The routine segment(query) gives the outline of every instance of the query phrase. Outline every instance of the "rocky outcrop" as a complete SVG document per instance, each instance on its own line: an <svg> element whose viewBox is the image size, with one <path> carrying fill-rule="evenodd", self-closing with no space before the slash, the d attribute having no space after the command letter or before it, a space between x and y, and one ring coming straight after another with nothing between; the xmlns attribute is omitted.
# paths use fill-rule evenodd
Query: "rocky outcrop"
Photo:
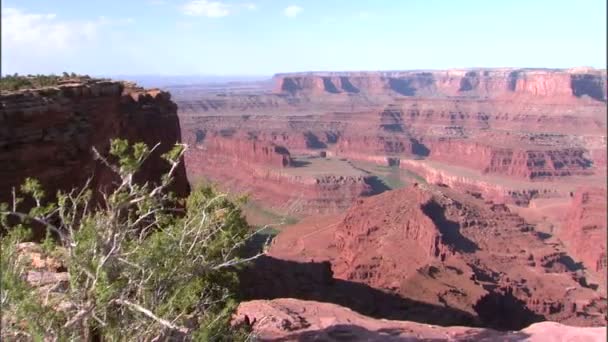
<svg viewBox="0 0 608 342"><path fill-rule="evenodd" d="M167 92L138 88L133 84L111 81L92 80L84 83L66 84L55 87L0 94L0 162L3 166L0 171L0 200L5 201L10 198L11 188L22 184L25 177L38 178L49 195L54 195L56 190L82 186L87 178L94 175L94 186L99 189L111 186L112 176L108 170L93 160L92 147L96 148L103 154L107 152L111 138L125 138L133 142L143 141L150 146L161 143L155 153L144 165L138 176L141 179L157 181L161 173L168 171L168 164L159 157L181 139L176 105ZM177 172L173 190L185 195L189 189L183 165Z"/></svg>
<svg viewBox="0 0 608 342"><path fill-rule="evenodd" d="M335 233L336 247L340 252L333 269L337 277L363 282L373 287L398 289L400 283L435 258L441 260L451 253L449 246L442 239L442 234L418 204L426 203L431 200L431 194L413 189L406 194L396 191L392 191L378 199L362 200L348 212ZM382 256L376 258L378 250L369 246L377 243L382 244ZM408 267L401 269L400 265L401 260L408 260ZM400 241L400 244L383 243L375 238L385 241ZM387 203L398 203L398 205L379 205L380 201ZM393 271L400 268L400 272Z"/></svg>
<svg viewBox="0 0 608 342"><path fill-rule="evenodd" d="M429 158L451 164L464 166L480 171L485 174L498 174L532 181L554 179L566 176L579 175L588 175L593 174L591 161L585 157L587 151L582 148L573 148L561 147L537 149L528 149L517 147L500 146L471 141L467 139L444 139L432 142L426 142L426 146L431 150Z"/></svg>
<svg viewBox="0 0 608 342"><path fill-rule="evenodd" d="M597 276L599 281L602 283L601 289L605 289L608 263L607 264L606 243L607 235L606 216L608 211L606 199L606 188L580 188L575 193L569 210L566 217L566 221L561 228L559 236L567 245L572 256L581 261L586 268Z"/></svg>
<svg viewBox="0 0 608 342"><path fill-rule="evenodd" d="M299 217L304 215L324 213L335 213L346 209L358 198L362 196L369 196L385 190L377 185L378 181L374 176L364 175L356 175L322 174L299 172L299 168L289 157L289 153L286 148L281 148L284 153L271 152L269 156L264 149L258 149L264 157L256 157L251 146L254 142L244 143L249 150L241 149L241 154L218 153L219 150L213 147L215 143L205 144L190 149L185 156L189 181L195 183L203 181L215 183L225 190L235 193L246 193L251 195L252 199L257 200L276 211Z"/></svg>
<svg viewBox="0 0 608 342"><path fill-rule="evenodd" d="M218 155L244 163L258 164L279 167L288 167L292 162L289 151L284 147L270 142L257 139L255 136L235 135L235 131L227 130L223 131L208 133L204 131L198 132L197 139L195 143L199 150L209 156Z"/></svg>
<svg viewBox="0 0 608 342"><path fill-rule="evenodd" d="M520 329L534 322L545 320L551 320L574 325L604 325L602 316L606 311L606 299L592 282L593 278L580 267L568 253L563 245L547 240L551 236L536 231L534 226L510 211L506 205L483 200L442 187L418 185L359 200L338 223L311 231L300 228L307 237L306 259L328 260L337 279L361 284L419 302L445 307L467 313L479 321L481 325L501 329ZM278 238L270 253L275 257L281 257L280 251L287 250L276 244L291 244L290 240L298 241L297 232L290 231L291 239ZM324 240L333 230L335 251L328 256L326 242L314 243L314 234L320 233ZM298 257L289 252L287 256L291 261L298 261ZM324 249L315 254L313 247L317 245Z"/></svg>
<svg viewBox="0 0 608 342"><path fill-rule="evenodd" d="M471 69L469 70L366 72L320 72L281 74L275 75L275 91L292 94L304 93L311 94L356 94L360 93L372 95L389 93L396 96L447 96L508 98L521 97L548 98L559 101L573 100L584 97L597 101L606 101L606 73L599 70L582 70L578 69L566 70L532 69Z"/></svg>
<svg viewBox="0 0 608 342"><path fill-rule="evenodd" d="M444 327L406 321L382 320L370 318L334 304L306 301L285 298L272 300L258 300L241 303L233 319L233 325L244 324L251 326L254 335L265 341L415 341L524 341L552 342L567 341L585 341L596 342L604 341L606 334L606 327L588 328L573 327L552 322L535 323L521 330L504 332L489 329L471 328L458 326Z"/></svg>
<svg viewBox="0 0 608 342"><path fill-rule="evenodd" d="M197 98L184 102L187 111L181 112L185 135L194 141L201 132L220 132L243 131L259 140L285 147L294 154L309 154L324 151L330 156L367 161L376 161L388 158L427 158L465 167L488 174L529 181L557 180L602 173L605 168L605 152L606 102L594 100L585 95L562 101L563 95L556 99L533 95L514 98L495 96L446 96L421 92L419 96L398 96L385 89L380 89L377 93L351 92L346 96L336 96L332 93L312 95L308 91L296 92L293 96L285 94L265 94L260 96L277 98L276 106L243 109L239 111L236 104L228 109L197 106ZM354 88L358 82L372 86L380 73L345 73L337 78L351 76L360 80L351 82ZM522 77L529 79L539 78L542 73L570 75L568 71L526 71ZM531 92L543 93L540 89L549 89L552 81L543 86L520 86ZM298 87L305 88L304 77L317 77L313 75L298 75L302 79ZM245 95L234 95L233 100L239 103ZM200 101L216 96L202 94ZM222 101L230 102L231 96L223 96ZM499 71L490 71L490 77ZM600 75L595 71L583 71Z"/></svg>
<svg viewBox="0 0 608 342"><path fill-rule="evenodd" d="M468 193L490 201L501 203L514 204L520 206L528 206L531 200L539 198L551 198L568 196L569 192L566 188L557 187L554 183L505 182L500 179L489 177L484 177L484 174L469 171L452 166L446 167L445 164L441 167L417 160L400 160L399 164L400 168L412 171L424 178L428 183L446 186L463 193Z"/></svg>

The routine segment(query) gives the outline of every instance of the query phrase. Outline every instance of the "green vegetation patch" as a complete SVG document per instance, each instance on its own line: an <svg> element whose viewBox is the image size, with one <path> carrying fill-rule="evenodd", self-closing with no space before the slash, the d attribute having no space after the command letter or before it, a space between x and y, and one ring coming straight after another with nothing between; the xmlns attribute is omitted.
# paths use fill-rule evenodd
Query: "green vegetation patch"
<svg viewBox="0 0 608 342"><path fill-rule="evenodd" d="M39 74L35 75L20 75L16 73L12 75L7 75L0 77L0 91L15 91L23 89L32 89L45 87L56 86L63 82L71 80L76 82L91 79L91 77L87 75L79 75L75 73L69 73L65 72L61 75L43 75Z"/></svg>
<svg viewBox="0 0 608 342"><path fill-rule="evenodd" d="M251 217L257 226L270 225L274 227L278 227L286 225L291 225L296 224L299 220L298 218L285 214L279 213L268 208L253 200L248 200L246 204L244 204L243 209L246 214Z"/></svg>
<svg viewBox="0 0 608 342"><path fill-rule="evenodd" d="M83 188L48 196L36 180L28 179L10 202L0 205L0 226L8 233L1 240L1 301L2 321L1 340L68 341L106 340L111 341L166 341L170 340L213 341L238 341L250 338L245 328L230 327L231 317L238 303L238 271L261 254L245 255L246 245L253 235L241 211L240 204L209 187L198 188L186 198L177 198L169 189L176 169L182 158L185 146L179 145L163 156L171 169L157 183L136 184L132 179L152 152L143 142L132 145L123 140L113 140L108 157L95 155L118 176L119 181L113 190L93 199L99 192L88 183ZM33 266L29 255L20 252L33 229L46 231L46 238L40 246L43 259L53 258L63 266L64 280L52 280L46 287L34 287L27 279ZM35 205L29 210L22 205L26 199ZM56 270L46 270L52 276Z"/></svg>

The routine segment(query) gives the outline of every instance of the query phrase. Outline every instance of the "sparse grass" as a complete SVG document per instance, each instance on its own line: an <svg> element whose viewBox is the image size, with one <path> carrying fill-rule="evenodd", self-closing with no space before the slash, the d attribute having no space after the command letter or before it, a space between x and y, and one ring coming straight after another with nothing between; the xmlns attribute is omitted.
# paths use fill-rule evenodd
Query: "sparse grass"
<svg viewBox="0 0 608 342"><path fill-rule="evenodd" d="M269 237L273 237L279 234L280 230L273 227L271 227L265 226L267 227L262 226L258 226L255 228L260 230L256 233L262 236Z"/></svg>
<svg viewBox="0 0 608 342"><path fill-rule="evenodd" d="M391 189L398 189L403 187L408 184L402 180L400 169L397 167L393 167L379 166L375 169L382 169L376 175L385 185Z"/></svg>
<svg viewBox="0 0 608 342"><path fill-rule="evenodd" d="M425 184L427 183L426 179L419 175L409 170L405 170L401 169L401 171L407 175L407 177L409 177L416 180L419 183Z"/></svg>
<svg viewBox="0 0 608 342"><path fill-rule="evenodd" d="M293 157L296 161L302 163L301 167L286 168L282 171L291 175L309 177L328 175L353 176L358 176L363 175L361 171L355 168L345 159L316 157L312 158L308 156L299 156L297 155Z"/></svg>
<svg viewBox="0 0 608 342"><path fill-rule="evenodd" d="M291 225L296 224L299 220L295 217L287 215L283 215L267 208L263 206L259 203L253 200L249 200L244 206L243 209L247 217L253 217L257 225L261 226L266 225L272 225L276 227L287 225Z"/></svg>
<svg viewBox="0 0 608 342"><path fill-rule="evenodd" d="M259 228L265 225L271 225L275 227L279 227L287 225L292 225L299 222L298 218L287 214L283 214L270 209L258 201L250 198L247 198L241 207L250 225L254 227ZM203 187L209 187L217 191L221 188L225 190L217 184L204 177L198 177L192 181L192 183L194 188ZM237 193L231 193L227 190L229 199L234 200L242 199L247 196Z"/></svg>
<svg viewBox="0 0 608 342"><path fill-rule="evenodd" d="M379 178L385 185L391 189L397 189L402 188L413 182L426 183L425 179L419 175L411 171L399 168L398 166L388 166L375 164L375 163L359 161L352 161L352 165L362 170L366 171Z"/></svg>

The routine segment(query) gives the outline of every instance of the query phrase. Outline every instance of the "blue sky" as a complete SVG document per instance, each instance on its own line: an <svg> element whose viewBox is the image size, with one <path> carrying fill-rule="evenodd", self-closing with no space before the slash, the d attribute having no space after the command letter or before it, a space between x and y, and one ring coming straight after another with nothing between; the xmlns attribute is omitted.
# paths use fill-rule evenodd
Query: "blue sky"
<svg viewBox="0 0 608 342"><path fill-rule="evenodd" d="M606 0L369 0L277 1L269 0L91 0L2 0L2 73L44 73L70 71L94 75L141 74L183 75L194 74L231 75L269 75L280 72L320 70L368 70L435 69L477 67L549 67L553 68L581 66L606 67Z"/></svg>

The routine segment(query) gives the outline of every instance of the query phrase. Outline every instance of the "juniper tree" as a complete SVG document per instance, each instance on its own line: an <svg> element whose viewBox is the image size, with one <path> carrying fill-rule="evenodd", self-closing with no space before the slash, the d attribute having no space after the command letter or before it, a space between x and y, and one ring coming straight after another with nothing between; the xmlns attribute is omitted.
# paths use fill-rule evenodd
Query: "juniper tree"
<svg viewBox="0 0 608 342"><path fill-rule="evenodd" d="M97 158L118 176L119 181L111 192L95 192L89 181L80 189L58 193L49 201L39 182L29 178L18 192L14 190L12 203L2 205L0 223L8 232L2 239L1 280L2 340L86 340L97 336L109 341L128 340L164 340L168 339L213 341L246 339L243 331L230 327L229 320L237 302L237 269L260 253L246 259L241 256L242 247L252 235L238 204L209 187L199 188L182 200L168 191L186 146L181 144L162 156L171 167L158 183L137 184L133 177L156 147L150 149L143 143L130 145L124 140L113 140L107 159L95 151ZM48 233L42 244L45 255L60 259L66 266L68 285L62 289L58 286L42 291L31 286L25 279L28 271L27 264L17 253L17 244L28 239L32 227L43 228ZM35 204L28 212L21 212L23 197L29 197Z"/></svg>

